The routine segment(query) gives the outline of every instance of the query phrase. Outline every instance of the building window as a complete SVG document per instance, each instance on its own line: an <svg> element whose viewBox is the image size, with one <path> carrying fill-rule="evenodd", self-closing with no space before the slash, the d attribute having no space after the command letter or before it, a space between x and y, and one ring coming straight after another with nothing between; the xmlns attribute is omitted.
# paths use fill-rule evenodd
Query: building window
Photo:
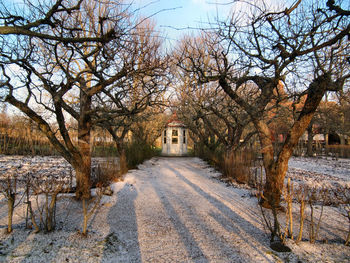
<svg viewBox="0 0 350 263"><path fill-rule="evenodd" d="M185 145L186 141L186 132L187 131L183 130L183 142Z"/></svg>
<svg viewBox="0 0 350 263"><path fill-rule="evenodd" d="M177 129L173 129L172 132L172 144L178 144L178 130Z"/></svg>

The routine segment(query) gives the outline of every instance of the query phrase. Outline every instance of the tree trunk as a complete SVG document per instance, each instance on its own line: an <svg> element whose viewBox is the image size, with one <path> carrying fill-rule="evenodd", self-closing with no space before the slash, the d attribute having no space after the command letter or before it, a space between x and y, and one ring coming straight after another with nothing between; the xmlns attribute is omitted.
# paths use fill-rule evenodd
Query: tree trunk
<svg viewBox="0 0 350 263"><path fill-rule="evenodd" d="M266 201L268 202L268 206L275 208L279 207L284 181L285 176L288 169L288 162L298 141L309 125L320 102L327 89L332 83L330 75L326 74L313 80L309 87L306 100L303 107L302 111L290 130L280 152L275 161L273 146L271 138L271 132L267 124L262 121L253 120L255 126L258 132L263 156L263 162L266 174L266 182L264 188L264 195L265 199L263 205L266 205Z"/></svg>
<svg viewBox="0 0 350 263"><path fill-rule="evenodd" d="M120 155L119 163L120 173L123 174L127 173L128 171L128 161L126 157L125 149L123 149Z"/></svg>
<svg viewBox="0 0 350 263"><path fill-rule="evenodd" d="M125 146L123 142L124 138L122 139L114 140L116 144L117 148L118 155L121 157L124 153L125 155Z"/></svg>
<svg viewBox="0 0 350 263"><path fill-rule="evenodd" d="M266 177L266 182L264 186L264 193L265 201L267 201L267 204L262 203L266 207L279 208L284 183L284 179L288 168L288 160L283 163L275 163L270 167L265 167Z"/></svg>
<svg viewBox="0 0 350 263"><path fill-rule="evenodd" d="M41 230L40 229L36 222L34 213L31 205L31 201L27 201L29 202L27 204L29 209L31 220L31 221L35 229L35 233L37 233Z"/></svg>
<svg viewBox="0 0 350 263"><path fill-rule="evenodd" d="M125 146L124 139L128 132L128 129L124 128L122 133L118 138L116 131L110 126L108 126L107 129L111 136L112 136L117 148L118 153L119 157L119 162L120 166L119 169L121 174L123 174L127 173L128 169L128 163L127 165Z"/></svg>
<svg viewBox="0 0 350 263"><path fill-rule="evenodd" d="M313 137L314 133L313 135L312 123L311 122L307 129L308 134L307 141L308 139L307 144L307 150L306 155L310 157L314 156L313 155Z"/></svg>
<svg viewBox="0 0 350 263"><path fill-rule="evenodd" d="M83 224L82 235L85 236L87 235L87 231L88 217L88 202L84 197L82 201L83 211Z"/></svg>
<svg viewBox="0 0 350 263"><path fill-rule="evenodd" d="M281 193L281 188L279 188L280 183L281 179L276 168L274 158L274 151L271 131L266 123L262 121L255 120L254 125L258 133L260 143L261 147L261 151L263 159L263 165L265 170L266 180L263 191L264 197L262 201L262 206L267 208L271 208L275 203L279 204Z"/></svg>
<svg viewBox="0 0 350 263"><path fill-rule="evenodd" d="M90 156L83 158L83 160L81 164L77 167L75 167L76 177L76 198L79 200L83 198L88 199L91 197L91 191L90 193L91 183L90 177L91 171L91 160Z"/></svg>
<svg viewBox="0 0 350 263"><path fill-rule="evenodd" d="M8 198L8 225L7 232L10 233L12 232L12 223L14 208L15 199L15 195L14 194L10 194L10 196Z"/></svg>
<svg viewBox="0 0 350 263"><path fill-rule="evenodd" d="M77 164L77 167L74 167L76 172L76 199L89 199L91 196L90 188L91 186L91 152L90 141L91 119L90 113L91 107L91 97L89 96L81 89L80 94L80 116L78 122L78 146L80 157L80 163Z"/></svg>
<svg viewBox="0 0 350 263"><path fill-rule="evenodd" d="M340 147L339 145L340 149L340 156L338 157L343 158L347 157L345 155L345 146L344 148L345 144L345 136L341 134L340 136L339 134L340 138Z"/></svg>
<svg viewBox="0 0 350 263"><path fill-rule="evenodd" d="M51 194L51 200L49 204L48 205L48 210L47 227L47 231L51 231L54 230L56 224L55 215L56 206L57 196L59 192L55 192Z"/></svg>

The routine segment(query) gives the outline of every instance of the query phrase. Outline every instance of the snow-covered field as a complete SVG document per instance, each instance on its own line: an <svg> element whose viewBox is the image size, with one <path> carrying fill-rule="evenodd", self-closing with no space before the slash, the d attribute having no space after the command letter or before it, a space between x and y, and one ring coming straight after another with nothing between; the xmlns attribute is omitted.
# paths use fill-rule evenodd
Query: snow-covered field
<svg viewBox="0 0 350 263"><path fill-rule="evenodd" d="M26 230L24 220L25 206L16 208L13 234L4 234L7 223L7 205L3 198L0 202L0 262L350 262L350 248L340 244L348 228L348 222L336 213L335 208L326 206L324 219L322 223L319 240L333 240L332 242L311 244L304 242L297 244L289 240L287 244L293 251L288 253L278 253L269 248L269 238L261 220L260 210L255 197L251 195L250 190L229 186L219 180L220 174L198 158L153 158L128 173L123 181L112 185L114 193L111 197L104 196L100 207L92 218L89 227L89 234L87 238L82 237L78 232L81 228L82 219L81 204L68 194L60 196L57 209L57 228L54 232L48 233ZM300 179L316 183L323 183L335 181L342 184L348 184L350 180L350 160L325 160L309 158L293 158L290 162L289 175L296 181ZM31 160L28 156L28 162L39 163L43 169L51 163L51 167L61 167L64 171L69 171L69 165L59 158L36 157ZM7 168L16 162L22 164L18 158L2 156L0 160L0 169Z"/></svg>
<svg viewBox="0 0 350 263"><path fill-rule="evenodd" d="M304 157L292 157L289 162L289 173L294 175L294 173L301 174L305 177L294 179L308 180L312 180L316 181L319 180L323 181L326 180L342 182L350 182L350 159L336 159L329 157L320 157L316 158Z"/></svg>
<svg viewBox="0 0 350 263"><path fill-rule="evenodd" d="M329 157L307 158L309 157L292 157L289 162L289 167L292 169L296 169L312 172L316 174L321 174L329 176L332 180L336 180L336 178L348 181L350 180L350 159L336 159Z"/></svg>

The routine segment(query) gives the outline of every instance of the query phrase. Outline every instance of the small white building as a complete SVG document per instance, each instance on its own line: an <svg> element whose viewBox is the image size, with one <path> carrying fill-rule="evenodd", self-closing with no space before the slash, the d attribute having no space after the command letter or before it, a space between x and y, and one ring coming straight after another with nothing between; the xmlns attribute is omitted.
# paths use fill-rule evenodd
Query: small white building
<svg viewBox="0 0 350 263"><path fill-rule="evenodd" d="M175 113L172 118L169 120L162 133L162 155L167 156L182 156L187 155L188 132L187 128L185 126L182 122L178 120Z"/></svg>

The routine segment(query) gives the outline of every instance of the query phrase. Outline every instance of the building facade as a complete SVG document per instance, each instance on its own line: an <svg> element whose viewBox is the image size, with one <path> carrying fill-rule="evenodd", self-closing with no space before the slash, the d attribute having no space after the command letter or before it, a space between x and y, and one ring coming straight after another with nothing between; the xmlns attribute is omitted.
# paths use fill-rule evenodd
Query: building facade
<svg viewBox="0 0 350 263"><path fill-rule="evenodd" d="M188 134L188 130L182 122L177 119L176 115L175 113L171 119L170 119L162 133L162 155L167 156L183 156L187 155Z"/></svg>

